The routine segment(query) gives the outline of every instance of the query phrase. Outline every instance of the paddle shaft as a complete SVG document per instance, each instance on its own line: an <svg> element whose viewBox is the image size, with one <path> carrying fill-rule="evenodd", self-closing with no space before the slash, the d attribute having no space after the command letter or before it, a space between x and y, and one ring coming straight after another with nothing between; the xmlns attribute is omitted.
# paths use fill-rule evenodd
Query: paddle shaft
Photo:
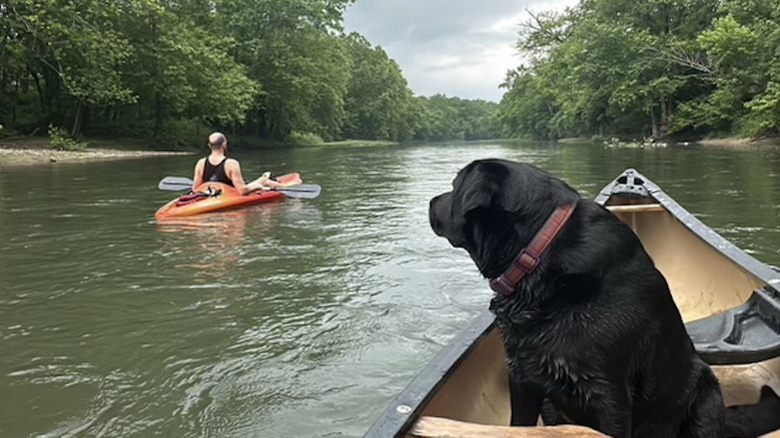
<svg viewBox="0 0 780 438"><path fill-rule="evenodd" d="M272 191L277 191L282 193L289 197L298 198L314 198L318 196L321 190L321 186L314 184L301 184L296 185L268 188L264 188L261 190ZM188 190L192 188L193 180L185 177L168 176L162 179L158 185L159 190L178 191Z"/></svg>

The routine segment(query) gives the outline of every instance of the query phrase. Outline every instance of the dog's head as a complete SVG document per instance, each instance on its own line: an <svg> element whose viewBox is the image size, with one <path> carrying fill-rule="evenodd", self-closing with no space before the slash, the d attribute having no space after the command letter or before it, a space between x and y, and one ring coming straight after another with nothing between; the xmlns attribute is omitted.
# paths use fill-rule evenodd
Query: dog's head
<svg viewBox="0 0 780 438"><path fill-rule="evenodd" d="M435 197L430 201L429 216L431 226L436 234L447 238L453 246L466 249L483 275L490 278L500 275L509 265L521 248L527 244L556 207L579 200L579 194L564 182L531 165L498 159L476 160L460 170L453 182L453 190Z"/></svg>

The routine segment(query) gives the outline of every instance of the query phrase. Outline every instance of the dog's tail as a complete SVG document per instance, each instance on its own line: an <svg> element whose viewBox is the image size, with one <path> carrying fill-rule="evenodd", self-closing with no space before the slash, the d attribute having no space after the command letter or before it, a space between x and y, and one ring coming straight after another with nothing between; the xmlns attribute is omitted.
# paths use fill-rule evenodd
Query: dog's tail
<svg viewBox="0 0 780 438"><path fill-rule="evenodd" d="M767 387L763 387L759 402L753 405L746 405L734 406L727 408L725 423L725 437L730 438L754 438L767 433L780 429L780 397Z"/></svg>

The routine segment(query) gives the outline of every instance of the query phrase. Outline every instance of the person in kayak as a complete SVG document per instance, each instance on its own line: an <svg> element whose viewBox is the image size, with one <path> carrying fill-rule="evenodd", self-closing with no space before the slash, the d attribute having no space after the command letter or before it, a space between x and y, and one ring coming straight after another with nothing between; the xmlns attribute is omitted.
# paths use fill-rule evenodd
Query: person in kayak
<svg viewBox="0 0 780 438"><path fill-rule="evenodd" d="M195 191L203 182L212 181L225 183L237 189L243 196L264 188L281 187L283 185L270 178L270 174L267 172L257 179L248 184L244 182L239 161L226 157L227 145L227 140L224 134L215 131L208 137L208 145L210 149L210 155L199 160L195 167L192 190Z"/></svg>

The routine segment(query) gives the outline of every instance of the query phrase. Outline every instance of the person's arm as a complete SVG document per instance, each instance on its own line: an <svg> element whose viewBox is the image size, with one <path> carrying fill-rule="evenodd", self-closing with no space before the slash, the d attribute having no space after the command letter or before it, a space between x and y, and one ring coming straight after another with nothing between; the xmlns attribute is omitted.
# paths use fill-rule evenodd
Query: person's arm
<svg viewBox="0 0 780 438"><path fill-rule="evenodd" d="M248 184L245 183L241 172L240 165L236 160L230 159L226 162L225 167L226 173L233 183L234 187L243 195L247 195L265 188L270 188L283 187L284 185L270 178L270 172L266 172L260 177Z"/></svg>
<svg viewBox="0 0 780 438"><path fill-rule="evenodd" d="M225 164L225 172L232 182L235 189L243 195L247 195L255 191L260 189L260 187L256 187L254 183L246 184L243 178L239 162L233 159L228 159Z"/></svg>
<svg viewBox="0 0 780 438"><path fill-rule="evenodd" d="M195 191L203 182L202 178L203 176L203 172L205 165L205 158L199 160L196 164L194 172L193 180L192 191Z"/></svg>
<svg viewBox="0 0 780 438"><path fill-rule="evenodd" d="M226 173L233 183L235 189L244 196L260 190L266 187L271 187L282 186L269 178L267 173L248 184L245 183L241 171L240 164L235 159L230 159L226 162L225 167ZM270 185L268 181L273 181L274 185Z"/></svg>

